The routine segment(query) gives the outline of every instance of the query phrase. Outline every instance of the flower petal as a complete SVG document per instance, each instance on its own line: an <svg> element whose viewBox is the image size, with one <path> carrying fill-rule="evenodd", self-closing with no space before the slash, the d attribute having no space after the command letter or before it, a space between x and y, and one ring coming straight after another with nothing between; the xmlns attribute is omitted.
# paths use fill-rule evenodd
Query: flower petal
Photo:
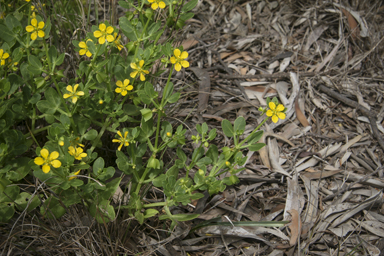
<svg viewBox="0 0 384 256"><path fill-rule="evenodd" d="M93 35L97 38L98 38L102 36L102 33L98 30L96 31L94 31Z"/></svg>
<svg viewBox="0 0 384 256"><path fill-rule="evenodd" d="M111 35L107 35L107 37L106 38L108 42L113 42L114 41L114 37Z"/></svg>
<svg viewBox="0 0 384 256"><path fill-rule="evenodd" d="M49 155L49 151L47 149L43 148L42 150L41 148L40 155L45 159L47 159Z"/></svg>
<svg viewBox="0 0 384 256"><path fill-rule="evenodd" d="M80 55L83 55L87 53L87 50L85 49L81 49L79 52Z"/></svg>
<svg viewBox="0 0 384 256"><path fill-rule="evenodd" d="M31 21L31 25L34 27L37 27L37 19L32 19Z"/></svg>
<svg viewBox="0 0 384 256"><path fill-rule="evenodd" d="M83 41L79 42L79 45L77 45L81 48L87 48L87 46L85 42Z"/></svg>
<svg viewBox="0 0 384 256"><path fill-rule="evenodd" d="M33 26L29 25L26 27L26 31L29 32L35 31L34 30Z"/></svg>
<svg viewBox="0 0 384 256"><path fill-rule="evenodd" d="M129 91L131 91L133 88L132 84L131 86L130 84L126 89ZM126 92L124 95L125 97Z"/></svg>
<svg viewBox="0 0 384 256"><path fill-rule="evenodd" d="M121 143L118 148L118 152L119 150L120 152L123 145L123 143Z"/></svg>
<svg viewBox="0 0 384 256"><path fill-rule="evenodd" d="M91 57L92 55L93 54L89 51L87 51L86 54L87 57Z"/></svg>
<svg viewBox="0 0 384 256"><path fill-rule="evenodd" d="M122 91L122 89L120 88L116 88L115 91L117 93L121 93Z"/></svg>
<svg viewBox="0 0 384 256"><path fill-rule="evenodd" d="M279 118L283 120L287 117L286 116L285 113L280 113L282 112L278 113L277 114L278 118Z"/></svg>
<svg viewBox="0 0 384 256"><path fill-rule="evenodd" d="M58 168L61 167L61 162L58 160L53 160L52 162L51 160L51 164L54 168Z"/></svg>
<svg viewBox="0 0 384 256"><path fill-rule="evenodd" d="M181 64L184 68L188 68L189 66L189 62L184 60L180 62Z"/></svg>
<svg viewBox="0 0 384 256"><path fill-rule="evenodd" d="M184 59L188 58L188 52L184 51L181 53L181 54L180 58Z"/></svg>
<svg viewBox="0 0 384 256"><path fill-rule="evenodd" d="M162 10L163 9L167 6L166 5L162 0L159 4L159 6Z"/></svg>
<svg viewBox="0 0 384 256"><path fill-rule="evenodd" d="M106 29L106 25L103 23L99 24L99 27L100 31L104 32Z"/></svg>
<svg viewBox="0 0 384 256"><path fill-rule="evenodd" d="M42 21L41 20L38 24L38 28L41 29L43 29L45 25L46 24Z"/></svg>
<svg viewBox="0 0 384 256"><path fill-rule="evenodd" d="M130 80L129 79L125 79L124 82L124 86L130 85L129 84Z"/></svg>
<svg viewBox="0 0 384 256"><path fill-rule="evenodd" d="M143 67L144 63L144 60L140 60L139 65L141 67Z"/></svg>
<svg viewBox="0 0 384 256"><path fill-rule="evenodd" d="M106 40L105 41L105 36L101 36L98 40L99 44L104 44Z"/></svg>
<svg viewBox="0 0 384 256"><path fill-rule="evenodd" d="M130 66L132 69L138 69L137 64L135 63L131 63Z"/></svg>
<svg viewBox="0 0 384 256"><path fill-rule="evenodd" d="M170 61L173 65L174 64L176 63L176 59L173 55L170 59Z"/></svg>
<svg viewBox="0 0 384 256"><path fill-rule="evenodd" d="M118 87L122 87L123 85L121 81L119 79L116 83L116 84Z"/></svg>
<svg viewBox="0 0 384 256"><path fill-rule="evenodd" d="M76 92L79 85L80 84L75 84L73 90L73 92Z"/></svg>
<svg viewBox="0 0 384 256"><path fill-rule="evenodd" d="M45 165L42 167L42 171L45 173L49 173L50 169L50 166L49 165Z"/></svg>
<svg viewBox="0 0 384 256"><path fill-rule="evenodd" d="M73 90L71 85L68 85L66 88L66 90L73 93Z"/></svg>
<svg viewBox="0 0 384 256"><path fill-rule="evenodd" d="M84 94L84 92L83 91L79 91L75 94L78 96L83 96Z"/></svg>
<svg viewBox="0 0 384 256"><path fill-rule="evenodd" d="M275 123L279 122L278 121L278 117L275 115L272 116L272 121Z"/></svg>
<svg viewBox="0 0 384 256"><path fill-rule="evenodd" d="M42 157L38 157L34 159L34 163L37 165L43 165L45 161L44 160Z"/></svg>
<svg viewBox="0 0 384 256"><path fill-rule="evenodd" d="M41 39L42 38L45 36L45 32L41 30L38 31L38 35Z"/></svg>
<svg viewBox="0 0 384 256"><path fill-rule="evenodd" d="M135 72L131 72L130 75L132 78L135 78L138 72L139 71L133 71Z"/></svg>
<svg viewBox="0 0 384 256"><path fill-rule="evenodd" d="M285 107L281 104L279 104L276 109L276 111L280 112L283 111L284 111Z"/></svg>
<svg viewBox="0 0 384 256"><path fill-rule="evenodd" d="M114 28L112 26L108 26L106 30L107 33L109 34L112 34L114 32ZM113 39L113 36L111 35L112 37ZM114 39L111 40L113 41Z"/></svg>
<svg viewBox="0 0 384 256"><path fill-rule="evenodd" d="M123 137L120 131L117 131L117 133L120 137L124 138Z"/></svg>
<svg viewBox="0 0 384 256"><path fill-rule="evenodd" d="M143 73L140 73L140 79L141 81L145 81L145 77Z"/></svg>
<svg viewBox="0 0 384 256"><path fill-rule="evenodd" d="M37 32L33 32L31 35L31 40L36 40L38 33Z"/></svg>
<svg viewBox="0 0 384 256"><path fill-rule="evenodd" d="M124 136L124 140L127 136L128 134L128 131L125 131Z"/></svg>
<svg viewBox="0 0 384 256"><path fill-rule="evenodd" d="M174 56L177 58L181 55L181 51L178 49L174 49Z"/></svg>
<svg viewBox="0 0 384 256"><path fill-rule="evenodd" d="M52 160L57 159L59 157L59 153L56 151L55 151L51 153L49 159Z"/></svg>
<svg viewBox="0 0 384 256"><path fill-rule="evenodd" d="M65 99L71 97L71 95L69 94L64 94L63 97Z"/></svg>
<svg viewBox="0 0 384 256"><path fill-rule="evenodd" d="M276 106L274 102L270 101L272 102L268 102L270 103L268 104L270 109L273 110L275 110Z"/></svg>
<svg viewBox="0 0 384 256"><path fill-rule="evenodd" d="M72 102L75 104L77 102L78 98L79 97L73 96L72 98Z"/></svg>
<svg viewBox="0 0 384 256"><path fill-rule="evenodd" d="M175 64L175 69L176 71L180 71L181 69L181 65L178 63Z"/></svg>
<svg viewBox="0 0 384 256"><path fill-rule="evenodd" d="M273 111L272 110L268 110L266 113L267 116L272 116L273 115Z"/></svg>

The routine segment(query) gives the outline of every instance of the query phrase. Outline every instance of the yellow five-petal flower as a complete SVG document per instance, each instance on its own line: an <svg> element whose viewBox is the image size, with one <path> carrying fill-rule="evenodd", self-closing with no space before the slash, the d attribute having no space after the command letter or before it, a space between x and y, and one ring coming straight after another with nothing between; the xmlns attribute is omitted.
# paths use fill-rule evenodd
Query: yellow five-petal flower
<svg viewBox="0 0 384 256"><path fill-rule="evenodd" d="M114 40L114 36L110 34L112 34L114 30L115 29L111 26L105 27L107 26L103 23L102 22L99 26L99 30L94 31L94 35L96 38L100 38L98 40L99 44L104 44L106 40L109 42L115 41Z"/></svg>
<svg viewBox="0 0 384 256"><path fill-rule="evenodd" d="M129 144L129 140L127 139L128 131L125 131L124 135L123 137L120 131L117 131L117 134L121 137L118 139L113 139L112 142L116 142L121 144L120 145L118 148L119 152L120 151L123 145L126 146L130 145Z"/></svg>
<svg viewBox="0 0 384 256"><path fill-rule="evenodd" d="M131 85L129 85L130 80L129 79L125 79L123 84L122 81L118 80L116 83L116 85L120 88L116 88L115 91L117 93L121 93L122 96L124 96L128 93L127 92L132 90L133 88L133 86Z"/></svg>
<svg viewBox="0 0 384 256"><path fill-rule="evenodd" d="M154 11L155 10L158 8L164 9L166 6L166 4L161 0L148 0L149 3L152 3L151 7Z"/></svg>
<svg viewBox="0 0 384 256"><path fill-rule="evenodd" d="M31 25L29 25L26 27L26 31L28 32L32 32L31 37L32 40L36 40L37 36L41 38L43 38L45 35L44 31L42 29L44 28L45 24L43 21L37 22L37 19L33 18L31 21Z"/></svg>
<svg viewBox="0 0 384 256"><path fill-rule="evenodd" d="M53 168L58 168L61 166L61 162L59 160L55 160L59 157L59 153L57 151L53 151L50 155L48 150L43 148L40 152L41 157L37 157L34 159L34 163L37 165L42 165L42 170L44 173L48 173L50 170L50 166L55 167Z"/></svg>
<svg viewBox="0 0 384 256"><path fill-rule="evenodd" d="M120 38L121 40L121 35L117 36L119 34L115 32L114 35L114 40L113 42L120 52L124 47L121 43Z"/></svg>
<svg viewBox="0 0 384 256"><path fill-rule="evenodd" d="M80 55L84 55L84 53L87 57L91 57L92 55L92 54L89 50L87 45L86 42L83 41L79 42L79 47L83 49L80 49L79 53Z"/></svg>
<svg viewBox="0 0 384 256"><path fill-rule="evenodd" d="M131 72L130 76L133 78L135 78L137 75L138 74L140 75L140 79L141 81L145 81L145 75L143 74L149 74L149 71L147 70L142 69L142 68L144 64L144 60L140 60L139 65L135 64L137 63L132 63L130 64L131 68L137 70L132 72Z"/></svg>
<svg viewBox="0 0 384 256"><path fill-rule="evenodd" d="M79 169L77 172L71 174L72 177L69 177L68 179L69 181L78 177L74 176L77 175L81 172L80 171Z"/></svg>
<svg viewBox="0 0 384 256"><path fill-rule="evenodd" d="M189 58L188 57L188 53L185 51L181 52L179 49L175 49L174 52L174 57L173 55L170 59L170 62L173 64L175 64L175 69L176 71L180 71L182 66L183 67L185 68L189 67L189 62L183 59Z"/></svg>
<svg viewBox="0 0 384 256"><path fill-rule="evenodd" d="M9 56L9 55L8 53L4 53L4 50L2 49L0 49L0 61L1 61L0 65L5 65L5 58L6 60Z"/></svg>
<svg viewBox="0 0 384 256"><path fill-rule="evenodd" d="M69 149L68 153L73 156L76 158L74 159L80 160L88 155L85 153L83 153L83 148L79 147L75 147L71 146L67 148Z"/></svg>
<svg viewBox="0 0 384 256"><path fill-rule="evenodd" d="M70 86L69 84L66 88L66 90L70 92L70 94L64 94L63 97L65 99L70 97L72 98L72 102L75 103L77 102L78 98L78 96L83 96L85 92L81 91L76 92L77 88L78 88L79 84L77 84L72 88L71 84Z"/></svg>
<svg viewBox="0 0 384 256"><path fill-rule="evenodd" d="M277 123L279 119L280 119L284 120L286 117L285 113L281 112L286 108L281 104L279 104L276 108L276 104L273 102L269 102L268 106L269 106L270 109L266 112L266 115L272 117L272 121L275 123Z"/></svg>

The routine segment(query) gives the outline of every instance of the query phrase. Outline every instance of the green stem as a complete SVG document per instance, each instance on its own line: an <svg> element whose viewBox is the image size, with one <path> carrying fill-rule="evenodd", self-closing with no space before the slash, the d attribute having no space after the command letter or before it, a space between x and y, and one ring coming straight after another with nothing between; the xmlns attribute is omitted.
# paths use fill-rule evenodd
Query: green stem
<svg viewBox="0 0 384 256"><path fill-rule="evenodd" d="M158 202L156 203L146 204L142 207L147 208L149 208L161 206L165 206L166 204L166 202Z"/></svg>
<svg viewBox="0 0 384 256"><path fill-rule="evenodd" d="M149 167L147 167L144 172L137 185L135 193L138 195L140 191L142 185L144 181L146 176L149 172L151 168Z"/></svg>
<svg viewBox="0 0 384 256"><path fill-rule="evenodd" d="M236 148L238 149L239 148L246 142L247 142L250 137L251 136L256 132L257 132L262 125L270 118L268 117L266 118L251 132L243 141L238 144Z"/></svg>
<svg viewBox="0 0 384 256"><path fill-rule="evenodd" d="M110 124L110 120L111 118L109 117L104 124L101 129L98 135L94 141L93 140L92 146L90 150L92 153L93 151L96 147L96 146L98 143L101 137L105 131L106 129Z"/></svg>

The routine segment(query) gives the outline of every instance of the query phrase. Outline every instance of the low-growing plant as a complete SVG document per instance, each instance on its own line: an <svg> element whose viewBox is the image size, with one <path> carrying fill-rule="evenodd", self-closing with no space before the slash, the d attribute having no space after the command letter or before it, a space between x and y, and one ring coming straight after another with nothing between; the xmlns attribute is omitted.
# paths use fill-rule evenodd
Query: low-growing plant
<svg viewBox="0 0 384 256"><path fill-rule="evenodd" d="M181 204L185 205L203 196L202 192L207 191L212 195L239 181L236 174L244 169L238 167L245 164L246 158L242 155L243 150L257 151L263 147L264 143L258 143L263 133L259 128L271 116L273 123L285 118L285 108L274 99L267 99L268 107L259 109L268 116L254 131L244 138L246 121L243 117L236 118L233 126L228 120L221 121L224 135L233 139L234 146L219 148L211 142L216 136L216 129L209 130L207 123L196 125L197 134L191 138L198 145L189 158L182 149L186 139L186 129L181 125L175 127L166 119L168 107L180 100L180 92L176 92L172 80L173 73L189 67L188 54L182 47L173 47L174 31L181 29L187 20L193 16L192 10L199 1L167 0L119 1L119 5L128 11L119 20L119 29L106 21L95 26L81 38L72 42L77 52L60 53L51 34L59 35L49 16L44 19L30 1L20 1L0 10L3 16L0 22L0 57L1 61L0 72L0 221L5 222L11 219L16 211L31 211L39 207L41 214L47 218L60 218L71 205L81 204L87 207L90 213L100 224L115 220L117 208L110 202L121 182L121 177L114 178L116 166L122 173L131 177L130 182L124 191L129 197L128 203L117 207L125 209L141 223L147 218L158 215L160 219L171 219L173 224L195 218L196 214L172 214L169 207ZM108 139L115 147L107 149L116 151L116 164L111 165L95 151ZM151 186L162 189L166 200L156 203L146 203L143 199ZM68 56L78 55L81 59L74 77L68 77L63 74ZM158 78L163 72L169 72L162 94L153 88ZM165 162L164 153L170 149L176 152L175 158ZM159 40L166 30L170 35L164 44ZM164 215L158 212L159 207L163 207ZM46 9L55 8L47 2ZM122 36L127 38L127 43L123 43Z"/></svg>

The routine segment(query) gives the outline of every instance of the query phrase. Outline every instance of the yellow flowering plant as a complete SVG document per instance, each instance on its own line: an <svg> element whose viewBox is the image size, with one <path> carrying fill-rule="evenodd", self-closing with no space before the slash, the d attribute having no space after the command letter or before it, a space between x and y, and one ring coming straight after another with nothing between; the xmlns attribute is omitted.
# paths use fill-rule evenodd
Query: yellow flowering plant
<svg viewBox="0 0 384 256"><path fill-rule="evenodd" d="M209 130L206 123L196 126L197 134L191 138L198 145L189 156L184 151L186 129L181 125L176 127L165 119L169 110L179 99L181 94L172 82L173 74L189 69L188 52L181 47L173 48L175 37L173 33L167 42L159 42L164 32L182 28L185 21L193 16L192 10L198 1L127 0L118 2L123 9L131 10L119 18L118 25L105 21L99 22L84 33L78 28L70 33L73 47L66 47L57 37L57 21L45 20L38 13L32 18L31 3L24 3L21 21L19 13L8 13L7 22L0 21L0 40L1 78L0 102L3 108L0 112L10 120L4 121L0 114L0 125L3 131L0 135L0 167L4 169L0 174L0 202L3 192L12 192L27 175L33 175L46 189L39 196L44 199L35 203L44 218L60 218L72 204L83 204L100 224L116 219L116 209L110 200L120 185L123 175L130 175L129 202L119 207L141 223L157 214L161 220L170 218L172 225L198 217L190 214L174 215L170 207L181 204L186 205L203 196L202 191L208 191L211 195L223 191L228 186L239 182L236 175L246 160L241 151L245 150L257 151L265 145L258 142L262 135L258 127L242 141L246 120L241 116L232 124L224 119L221 126L225 136L233 138L234 148L224 147L220 149L212 143L217 134L215 129ZM263 111L274 122L285 117L285 109L274 98ZM164 192L165 201L150 203L143 200L150 186L159 187ZM162 91L155 90L159 74L169 72ZM15 205L6 215L0 216L0 222L8 221L15 213ZM176 159L167 163L164 159L167 150L173 150ZM29 124L25 132L12 129L22 121ZM11 63L18 63L19 69L10 69ZM52 7L49 2L40 12ZM220 178L222 173L229 173L224 179ZM116 176L116 169L120 170L121 176ZM71 63L76 63L74 71ZM200 170L191 175L194 169ZM0 203L0 212L4 209Z"/></svg>

